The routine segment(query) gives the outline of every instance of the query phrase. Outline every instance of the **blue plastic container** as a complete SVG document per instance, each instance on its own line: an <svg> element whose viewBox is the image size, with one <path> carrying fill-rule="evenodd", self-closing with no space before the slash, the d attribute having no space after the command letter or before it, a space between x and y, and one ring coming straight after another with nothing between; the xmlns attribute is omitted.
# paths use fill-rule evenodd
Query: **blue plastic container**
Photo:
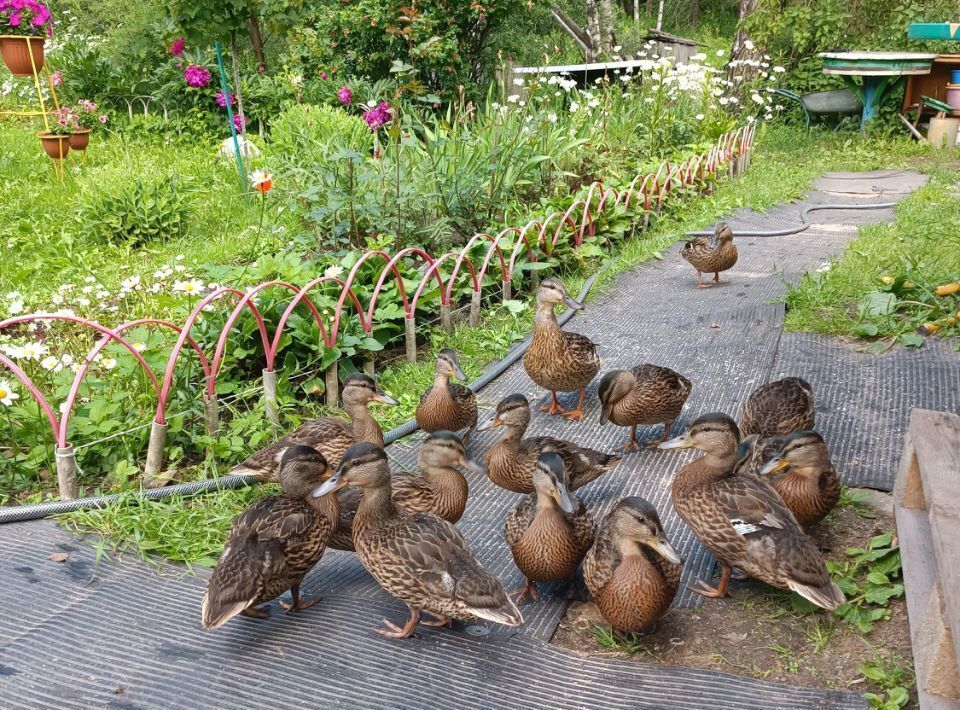
<svg viewBox="0 0 960 710"><path fill-rule="evenodd" d="M950 83L955 85L960 83L960 70L951 70L950 75L951 73L951 79Z"/></svg>

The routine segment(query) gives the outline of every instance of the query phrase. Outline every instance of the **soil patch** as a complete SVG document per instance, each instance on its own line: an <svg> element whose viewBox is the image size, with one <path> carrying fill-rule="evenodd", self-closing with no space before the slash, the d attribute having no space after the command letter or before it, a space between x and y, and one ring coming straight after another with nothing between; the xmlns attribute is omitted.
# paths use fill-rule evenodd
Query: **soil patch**
<svg viewBox="0 0 960 710"><path fill-rule="evenodd" d="M551 642L577 652L680 666L709 669L804 687L842 689L885 695L884 688L899 685L910 689L911 697L907 707L916 707L909 628L904 598L896 598L889 603L890 620L881 620L866 635L838 616L825 612L800 613L793 610L790 594L747 579L731 583L732 596L721 600L708 599L700 609L672 609L650 633L623 639L612 638L594 602L572 603ZM873 536L893 530L892 504L887 505L890 495L872 492L871 511L849 505L838 509L811 534L829 559L840 562L850 559L844 552L849 547L864 547Z"/></svg>

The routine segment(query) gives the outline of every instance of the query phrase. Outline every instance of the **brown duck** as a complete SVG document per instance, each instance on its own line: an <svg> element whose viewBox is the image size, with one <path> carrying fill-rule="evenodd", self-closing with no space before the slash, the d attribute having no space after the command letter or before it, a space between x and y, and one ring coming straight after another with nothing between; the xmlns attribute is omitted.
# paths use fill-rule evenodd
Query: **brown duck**
<svg viewBox="0 0 960 710"><path fill-rule="evenodd" d="M294 444L302 444L314 448L323 454L332 467L337 466L345 450L359 441L368 441L383 446L383 433L381 427L368 411L368 404L372 401L394 406L399 403L381 391L371 377L362 373L353 373L345 380L342 393L344 409L350 418L348 422L335 417L324 417L306 422L294 431L254 454L245 461L230 470L230 474L249 474L265 479L273 479L279 461L285 449Z"/></svg>
<svg viewBox="0 0 960 710"><path fill-rule="evenodd" d="M841 485L830 459L827 447L823 439L818 433L810 431L798 431L787 436L774 454L758 471L759 475L764 476L778 493L802 526L807 527L820 522L836 505L840 497Z"/></svg>
<svg viewBox="0 0 960 710"><path fill-rule="evenodd" d="M745 438L755 434L761 441L779 435L786 435L796 431L813 429L815 419L813 390L810 384L800 377L787 377L760 386L750 396L742 408L739 421L740 431Z"/></svg>
<svg viewBox="0 0 960 710"><path fill-rule="evenodd" d="M605 425L609 421L618 426L632 426L629 440L623 450L639 449L640 445L636 438L637 425L665 424L661 440L647 443L648 448L668 440L673 422L679 415L693 387L688 379L668 368L647 363L628 370L614 370L605 374L599 384L598 394L601 404L600 423Z"/></svg>
<svg viewBox="0 0 960 710"><path fill-rule="evenodd" d="M470 436L476 428L478 416L475 394L466 386L450 381L453 376L465 382L467 378L461 368L457 353L451 349L443 349L437 356L434 382L432 388L422 395L415 413L417 425L425 431L432 432L442 430L457 431L467 428L462 442L467 445Z"/></svg>
<svg viewBox="0 0 960 710"><path fill-rule="evenodd" d="M569 492L566 469L562 458L555 452L544 452L540 456L533 474L534 493L528 496L509 512L505 520L504 535L517 566L525 576L525 586L515 592L517 604L530 596L535 602L540 597L533 582L558 582L571 578L593 541L596 527L592 517L582 502Z"/></svg>
<svg viewBox="0 0 960 710"><path fill-rule="evenodd" d="M502 426L507 430L502 438L487 451L485 462L488 476L493 483L508 490L520 493L533 493L535 489L533 477L540 456L543 452L552 451L560 455L566 467L570 490L576 490L599 477L620 461L620 457L606 454L563 440L545 436L522 438L529 424L531 414L529 403L522 394L513 394L503 399L497 406L495 416L477 428L481 431Z"/></svg>
<svg viewBox="0 0 960 710"><path fill-rule="evenodd" d="M519 626L523 621L521 613L507 595L498 579L478 563L462 535L454 525L430 512L407 512L395 505L391 490L391 476L385 452L374 444L362 443L350 448L345 454L336 475L315 491L314 495L321 496L350 484L362 488L362 497L354 522L354 539L357 555L363 565L383 588L406 603L411 615L402 628L384 619L384 627L376 629L377 633L394 639L412 636L424 610L437 619L422 623L433 626L446 625L451 618L466 619L479 618L510 626Z"/></svg>
<svg viewBox="0 0 960 710"><path fill-rule="evenodd" d="M268 617L268 611L258 605L273 599L289 589L292 595L293 604L280 603L287 613L312 606L317 600L307 601L300 597L299 587L307 572L320 560L339 518L339 506L335 496L312 497L313 491L330 477L331 472L324 457L313 448L293 444L286 449L281 459L278 477L283 489L282 495L265 498L249 506L233 524L224 549L209 582L202 604L202 626L207 629L216 629L238 614L258 618Z"/></svg>
<svg viewBox="0 0 960 710"><path fill-rule="evenodd" d="M615 631L638 633L651 627L669 608L679 587L683 559L667 539L656 509L642 497L629 497L621 500L602 522L596 540L584 559L584 579L604 618Z"/></svg>
<svg viewBox="0 0 960 710"><path fill-rule="evenodd" d="M393 473L392 490L394 505L408 512L431 512L452 523L458 522L462 516L466 506L468 495L468 484L466 478L456 467L468 468L482 475L486 473L486 469L480 464L468 458L462 443L456 434L448 431L439 431L431 434L424 440L418 455L419 476L406 473ZM348 488L338 493L340 504L340 516L338 529L331 537L329 547L340 550L353 551L353 521L360 503L361 494L359 488Z"/></svg>
<svg viewBox="0 0 960 710"><path fill-rule="evenodd" d="M730 283L720 279L719 273L730 269L737 263L738 253L733 243L733 232L726 223L722 222L717 225L713 236L700 236L685 243L680 252L682 257L697 269L698 288L708 288L714 285L720 285ZM702 283L702 273L715 273L714 284Z"/></svg>
<svg viewBox="0 0 960 710"><path fill-rule="evenodd" d="M599 371L601 363L593 343L583 335L562 331L556 318L555 307L563 303L576 310L583 310L583 305L568 295L562 282L558 279L550 277L541 282L537 292L534 330L530 345L523 358L525 370L535 383L551 392L551 405L545 405L540 410L552 414L562 414L565 418L583 420L583 404L587 385ZM557 398L557 391L564 392L579 391L578 405L574 410L564 411Z"/></svg>
<svg viewBox="0 0 960 710"><path fill-rule="evenodd" d="M763 478L734 475L739 453L740 433L735 422L725 414L709 414L697 418L685 434L660 445L660 448L698 448L705 455L688 464L676 475L672 487L672 502L679 516L720 562L722 572L719 584L714 588L701 581L694 591L708 597L726 597L732 567L737 567L748 575L775 587L792 590L818 606L833 610L845 602L844 594L830 578L820 551L804 533L794 516L773 487Z"/></svg>

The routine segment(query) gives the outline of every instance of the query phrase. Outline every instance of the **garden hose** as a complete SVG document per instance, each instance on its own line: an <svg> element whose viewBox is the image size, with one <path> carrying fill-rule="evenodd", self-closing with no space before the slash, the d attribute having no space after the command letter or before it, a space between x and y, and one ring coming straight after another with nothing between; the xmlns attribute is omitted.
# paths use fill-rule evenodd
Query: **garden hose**
<svg viewBox="0 0 960 710"><path fill-rule="evenodd" d="M188 497L223 490L243 488L264 481L248 473L180 484L142 491L133 495L126 493L47 502L21 506L0 506L0 524L29 521L80 510L101 509L122 499L157 501L176 496ZM502 359L487 369L481 377L468 385L471 390L477 392L502 374L524 354L529 346L532 336L528 336ZM418 428L414 418L385 433L384 446L388 445L415 432ZM578 296L578 300L582 302L587 296L596 280L618 260L612 259L586 281ZM577 312L568 308L558 319L561 327Z"/></svg>
<svg viewBox="0 0 960 710"><path fill-rule="evenodd" d="M128 498L130 494L112 494L99 497L89 497L63 501L56 501L20 506L0 506L0 524L33 520L84 509L100 509L123 498ZM146 490L134 495L133 499L160 500L175 496L190 496L222 490L236 489L256 484L262 480L250 475L229 475L223 477ZM784 229L764 231L737 231L735 237L767 237L788 236L804 231L810 227L809 214L814 211L852 209L888 209L897 206L895 202L862 204L824 204L807 206L801 212L799 226ZM523 356L530 344L531 336L527 336L520 344L487 370L481 377L468 385L472 391L477 392L498 377ZM384 438L385 446L411 434L419 429L414 418L385 433ZM587 296L596 280L618 260L610 261L585 281L577 299L582 302ZM576 312L568 308L558 319L562 327ZM714 232L709 230L685 232L687 236L711 236Z"/></svg>

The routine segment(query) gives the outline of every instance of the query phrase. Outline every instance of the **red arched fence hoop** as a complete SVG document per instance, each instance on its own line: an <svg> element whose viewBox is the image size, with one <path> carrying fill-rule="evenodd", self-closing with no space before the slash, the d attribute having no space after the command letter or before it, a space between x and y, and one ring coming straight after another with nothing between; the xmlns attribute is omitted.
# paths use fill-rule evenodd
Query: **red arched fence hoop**
<svg viewBox="0 0 960 710"><path fill-rule="evenodd" d="M60 456L68 458L67 465L76 466L68 436L69 421L84 380L104 348L115 342L135 358L156 396L157 405L153 421L154 430L147 456L147 474L157 473L162 462L168 409L177 363L185 346L196 354L203 374L205 405L216 404L216 383L225 358L228 339L245 313L254 319L265 364L263 374L268 413L275 419L275 366L281 339L295 310L302 304L313 319L325 348L335 347L342 328L348 300L363 333L371 334L375 325L378 301L389 280L395 281L405 316L408 359L416 360L415 317L431 279L436 282L441 323L449 329L458 278L470 288L470 324L478 323L484 280L494 258L498 260L502 298L509 299L519 257L524 254L530 263L551 255L564 237L576 248L595 235L597 218L611 206L637 210L647 220L651 212L659 212L673 190L691 188L707 193L724 167L732 176L748 167L757 125L753 122L721 137L709 151L673 165L665 160L654 172L637 176L621 191L593 181L583 199L575 199L566 210L552 212L541 221L532 220L522 227L506 227L496 235L477 233L461 249L435 257L417 247L407 247L393 255L379 249L363 252L344 279L322 275L301 287L281 281L267 281L243 292L234 288L220 288L204 296L191 311L182 325L147 317L112 328L76 316L45 313L30 314L0 321L0 330L36 321L57 321L76 325L101 335L78 366L60 415L24 370L1 352L0 365L11 372L36 402L48 422ZM171 330L177 335L160 378L123 333L140 326ZM209 355L191 334L201 314L229 295L234 303ZM254 300L267 288L293 293L272 333ZM361 268L375 257L385 262L373 283L365 308L356 287ZM340 290L329 320L325 320L309 293L332 284ZM410 273L417 261L419 278L410 298L402 272ZM61 476L61 497L76 497L75 477L72 491ZM336 382L328 379L328 403L336 403ZM208 429L216 429L216 413L208 421ZM441 270L453 263L446 276Z"/></svg>

